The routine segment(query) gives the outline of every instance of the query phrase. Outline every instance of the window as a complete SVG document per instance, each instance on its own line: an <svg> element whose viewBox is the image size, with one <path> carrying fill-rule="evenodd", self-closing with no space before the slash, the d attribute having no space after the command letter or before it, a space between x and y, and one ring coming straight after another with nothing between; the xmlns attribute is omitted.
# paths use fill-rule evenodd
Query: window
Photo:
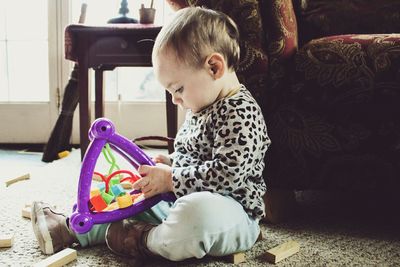
<svg viewBox="0 0 400 267"><path fill-rule="evenodd" d="M78 22L82 1L74 0L0 0L0 125L7 125L0 133L0 143L46 143L58 117L63 93L69 78L73 62L64 59L64 29L69 24ZM116 70L104 72L106 106L104 115L114 121L120 133L131 138L147 135L166 135L165 114L165 92L155 80L151 68L120 68ZM108 19L118 16L121 0L86 0L87 6L86 24L105 24ZM154 0L156 11L156 23L161 25L174 14L164 0ZM130 10L129 17L138 18L139 8L142 3L148 6L151 1L145 0L128 0ZM73 144L79 144L79 113L77 109L74 116L72 139ZM146 117L135 114L142 114L146 108ZM94 80L90 83L94 87Z"/></svg>
<svg viewBox="0 0 400 267"><path fill-rule="evenodd" d="M48 10L47 1L22 1L0 0L0 102L44 102L49 101L49 78L48 37Z"/></svg>

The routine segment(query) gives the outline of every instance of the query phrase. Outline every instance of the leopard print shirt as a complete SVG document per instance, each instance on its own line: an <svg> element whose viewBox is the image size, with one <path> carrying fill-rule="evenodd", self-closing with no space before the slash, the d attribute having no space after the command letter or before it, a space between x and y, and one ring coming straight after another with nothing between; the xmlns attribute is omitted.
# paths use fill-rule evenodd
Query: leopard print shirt
<svg viewBox="0 0 400 267"><path fill-rule="evenodd" d="M251 217L259 219L264 216L264 204L262 198L266 190L266 186L262 176L264 165L264 156L270 143L265 122L260 108L248 90L242 85L239 91L232 96L218 100L212 105L197 113L187 112L185 120L176 137L174 146L175 150L172 159L172 172L174 188L174 194L179 197L198 191L208 191L232 197L241 204Z"/></svg>

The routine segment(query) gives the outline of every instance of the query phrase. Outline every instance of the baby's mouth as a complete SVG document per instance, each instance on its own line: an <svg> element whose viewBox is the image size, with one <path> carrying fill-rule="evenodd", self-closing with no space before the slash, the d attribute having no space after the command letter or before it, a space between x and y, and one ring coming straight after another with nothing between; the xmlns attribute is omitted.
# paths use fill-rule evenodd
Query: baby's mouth
<svg viewBox="0 0 400 267"><path fill-rule="evenodd" d="M181 110L185 110L188 109L184 107L183 104L178 104L178 106Z"/></svg>

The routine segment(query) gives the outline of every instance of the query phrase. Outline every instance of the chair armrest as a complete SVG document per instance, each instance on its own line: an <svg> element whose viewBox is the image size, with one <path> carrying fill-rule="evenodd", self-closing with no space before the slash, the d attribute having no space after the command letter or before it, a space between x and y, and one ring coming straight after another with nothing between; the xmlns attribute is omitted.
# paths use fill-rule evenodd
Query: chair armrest
<svg viewBox="0 0 400 267"><path fill-rule="evenodd" d="M295 62L294 83L291 88L297 94L296 98L306 101L308 106L313 107L341 109L356 108L360 105L366 105L378 100L387 103L393 101L393 95L400 97L400 62L400 34L377 34L373 35L344 35L332 36L313 40L303 46L296 55Z"/></svg>
<svg viewBox="0 0 400 267"><path fill-rule="evenodd" d="M327 36L350 34L379 34L400 33L400 1L389 0L361 1L325 0L293 0L295 6L296 16L298 26L299 40L300 47L311 40Z"/></svg>
<svg viewBox="0 0 400 267"><path fill-rule="evenodd" d="M400 104L400 34L390 34L386 35L350 35L332 36L314 40L304 45L295 56L294 72L287 74L292 83L289 87L274 93L282 95L278 98L280 104L274 112L268 113L269 135L274 144L266 155L266 167L268 178L268 187L273 188L319 189L340 190L347 189L368 190L387 189L398 183L399 171L398 167L400 131Z"/></svg>
<svg viewBox="0 0 400 267"><path fill-rule="evenodd" d="M291 0L264 0L261 5L264 25L264 29L267 35L268 51L270 57L277 57L282 59L287 58L291 58L298 48L298 44L297 23L293 5Z"/></svg>
<svg viewBox="0 0 400 267"><path fill-rule="evenodd" d="M270 75L270 83L269 87L274 88L288 87L288 82L287 75L290 71L294 56L298 49L298 42L297 23L292 0L265 0L261 2L261 7L264 27L267 37L267 48L270 64L269 77Z"/></svg>

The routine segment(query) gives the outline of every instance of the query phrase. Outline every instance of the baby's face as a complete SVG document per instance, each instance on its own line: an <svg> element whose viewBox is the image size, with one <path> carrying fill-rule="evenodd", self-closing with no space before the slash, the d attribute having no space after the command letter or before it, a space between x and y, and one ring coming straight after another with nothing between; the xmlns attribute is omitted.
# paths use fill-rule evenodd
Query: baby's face
<svg viewBox="0 0 400 267"><path fill-rule="evenodd" d="M184 109L190 109L194 112L198 112L215 102L220 92L217 88L213 77L204 65L200 68L196 68L188 65L177 60L175 54L168 51L168 49L164 49L153 59L153 64L155 75L158 80L161 84L172 96L173 103Z"/></svg>

